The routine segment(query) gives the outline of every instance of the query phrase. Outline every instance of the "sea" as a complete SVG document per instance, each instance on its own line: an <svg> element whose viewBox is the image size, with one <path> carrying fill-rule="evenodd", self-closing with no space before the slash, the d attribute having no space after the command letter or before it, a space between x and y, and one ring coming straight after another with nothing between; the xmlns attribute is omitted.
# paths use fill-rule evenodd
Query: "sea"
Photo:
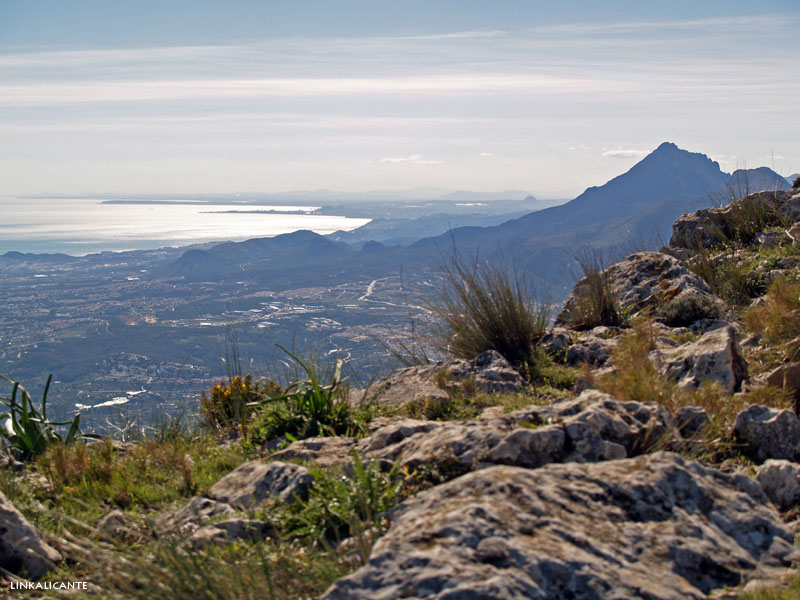
<svg viewBox="0 0 800 600"><path fill-rule="evenodd" d="M95 198L8 198L0 198L0 255L10 251L29 253L61 253L77 256L106 251L144 250L220 241L239 241L256 237L268 237L304 229L326 234L341 230L351 230L367 223L371 219L313 214L320 207L279 205L223 204L195 201L118 202Z"/></svg>

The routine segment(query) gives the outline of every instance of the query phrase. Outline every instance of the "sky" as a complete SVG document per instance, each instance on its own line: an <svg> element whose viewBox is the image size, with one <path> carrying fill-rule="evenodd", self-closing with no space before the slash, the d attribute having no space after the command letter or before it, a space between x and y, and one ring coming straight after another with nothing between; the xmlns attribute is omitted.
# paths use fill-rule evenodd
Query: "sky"
<svg viewBox="0 0 800 600"><path fill-rule="evenodd" d="M431 186L451 190L525 190L544 198L570 198L623 172L665 140L710 156L726 170L767 165L784 175L800 172L800 35L800 5L795 0L639 2L616 0L536 1L256 1L0 0L0 195L106 193L239 193L322 189L357 191Z"/></svg>

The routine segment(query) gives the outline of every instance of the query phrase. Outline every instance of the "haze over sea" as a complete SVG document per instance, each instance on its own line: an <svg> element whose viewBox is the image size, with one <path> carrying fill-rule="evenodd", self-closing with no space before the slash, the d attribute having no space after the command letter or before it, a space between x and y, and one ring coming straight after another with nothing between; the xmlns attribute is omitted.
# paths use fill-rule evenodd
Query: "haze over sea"
<svg viewBox="0 0 800 600"><path fill-rule="evenodd" d="M142 250L228 240L239 241L256 237L266 237L306 229L322 234L354 229L366 223L370 219L310 214L318 207L304 206L217 204L201 202L163 203L106 203L101 199L71 198L0 198L0 254L10 251L33 253L63 253L77 256L104 251ZM267 211L292 211L294 214L271 213Z"/></svg>

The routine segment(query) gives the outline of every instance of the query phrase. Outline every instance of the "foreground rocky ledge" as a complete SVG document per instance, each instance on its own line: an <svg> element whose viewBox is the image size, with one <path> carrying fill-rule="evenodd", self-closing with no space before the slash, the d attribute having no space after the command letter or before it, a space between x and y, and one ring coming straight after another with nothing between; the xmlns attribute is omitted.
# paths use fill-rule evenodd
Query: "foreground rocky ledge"
<svg viewBox="0 0 800 600"><path fill-rule="evenodd" d="M334 583L322 600L378 600L398 598L460 599L556 598L591 599L700 599L721 588L743 584L757 570L759 578L797 558L791 534L786 530L758 484L748 477L727 475L669 453L658 453L635 458L596 464L552 464L536 470L498 466L471 473L408 500L394 510L389 531L374 545L368 563L351 575Z"/></svg>

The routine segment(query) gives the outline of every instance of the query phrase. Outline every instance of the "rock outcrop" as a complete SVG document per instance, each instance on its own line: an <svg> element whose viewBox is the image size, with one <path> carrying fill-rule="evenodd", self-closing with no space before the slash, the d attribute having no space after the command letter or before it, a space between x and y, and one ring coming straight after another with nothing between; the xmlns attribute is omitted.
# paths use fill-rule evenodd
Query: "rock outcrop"
<svg viewBox="0 0 800 600"><path fill-rule="evenodd" d="M738 343L736 330L731 326L724 326L706 333L694 342L672 349L658 349L651 352L650 357L658 369L668 377L677 381L679 387L688 388L695 388L705 381L713 381L719 383L730 392L740 391L742 382L748 378L747 363L743 357Z"/></svg>
<svg viewBox="0 0 800 600"><path fill-rule="evenodd" d="M504 392L511 393L520 391L524 382L518 371L513 368L504 357L494 350L488 350L480 354L473 360L454 359L445 363L409 367L401 370L378 382L368 391L376 403L384 406L399 407L414 403L447 402L449 398L448 389L466 386L477 391L488 393Z"/></svg>
<svg viewBox="0 0 800 600"><path fill-rule="evenodd" d="M743 199L744 204L730 204L724 207L703 209L680 217L673 225L673 232L669 242L670 248L683 248L693 251L702 246L707 248L725 242L730 236L732 223L743 216L748 217L747 213L760 214L766 225L782 225L784 220L792 222L800 220L800 192L796 189L752 194ZM744 211L745 215L736 215L736 211Z"/></svg>
<svg viewBox="0 0 800 600"><path fill-rule="evenodd" d="M769 499L783 512L800 505L800 465L786 460L777 460L771 459L766 461L758 471L757 478Z"/></svg>
<svg viewBox="0 0 800 600"><path fill-rule="evenodd" d="M405 501L393 512L390 529L374 546L366 566L332 584L323 600L379 600L409 597L437 599L475 598L490 599L529 598L618 599L622 598L699 599L722 587L740 585L755 571L787 567L796 556L793 540L757 483L744 476L729 476L687 461L674 454L660 453L600 464L560 464L533 470L499 466L471 473Z"/></svg>
<svg viewBox="0 0 800 600"><path fill-rule="evenodd" d="M781 410L764 406L752 405L737 415L732 433L743 445L743 451L754 460L760 463L768 459L783 459L800 462L800 420L795 413L788 410Z"/></svg>
<svg viewBox="0 0 800 600"><path fill-rule="evenodd" d="M559 401L547 406L533 406L507 414L472 422L441 422L410 419L397 419L352 445L362 458L378 460L388 466L397 462L408 469L443 467L452 475L499 464L535 468L550 463L567 461L590 462L631 457L658 446L666 446L679 439L674 418L666 408L654 403L621 402L609 395L588 389L575 399ZM276 454L276 458L311 456L307 451L308 441L298 441ZM329 443L336 449L344 444L331 437Z"/></svg>
<svg viewBox="0 0 800 600"><path fill-rule="evenodd" d="M14 574L31 579L38 579L53 569L62 558L58 552L40 539L33 527L4 495L0 492L0 567Z"/></svg>
<svg viewBox="0 0 800 600"><path fill-rule="evenodd" d="M296 499L305 498L313 479L307 469L298 465L276 461L268 463L252 461L238 467L222 478L210 488L209 495L212 499L243 509L254 507L269 497L275 497L284 502L290 502Z"/></svg>
<svg viewBox="0 0 800 600"><path fill-rule="evenodd" d="M716 302L722 303L713 293L706 283L672 256L658 252L640 252L628 256L625 260L610 266L603 273L616 294L620 307L624 310L636 312L646 308L654 309L661 303L687 296L709 297ZM574 310L580 296L585 293L585 288L588 284L587 279L583 277L575 286L570 296L555 321L555 325L569 325L571 315Z"/></svg>

